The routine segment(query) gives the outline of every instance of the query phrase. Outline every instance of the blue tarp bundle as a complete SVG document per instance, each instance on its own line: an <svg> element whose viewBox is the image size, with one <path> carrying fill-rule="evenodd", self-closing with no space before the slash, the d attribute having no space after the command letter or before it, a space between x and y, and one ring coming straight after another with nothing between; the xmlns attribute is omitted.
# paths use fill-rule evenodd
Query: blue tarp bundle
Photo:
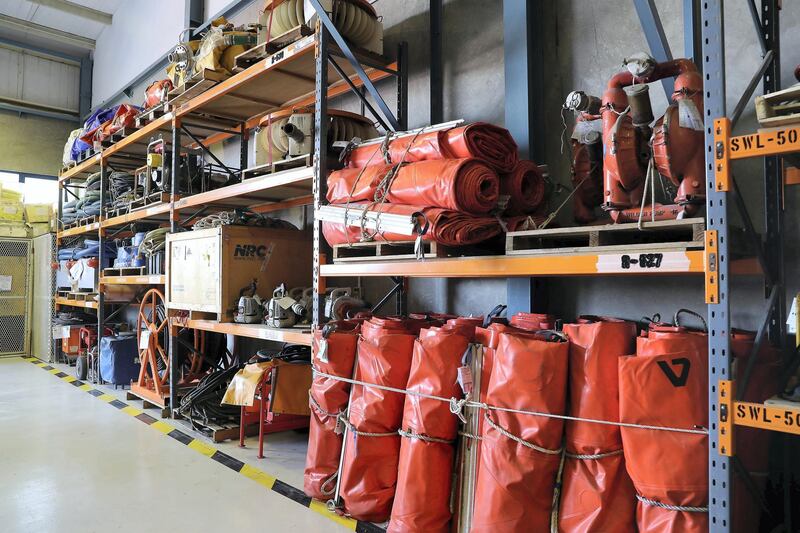
<svg viewBox="0 0 800 533"><path fill-rule="evenodd" d="M102 379L115 385L130 385L133 380L137 379L140 369L137 339L135 335L103 337L100 343L100 375Z"/></svg>

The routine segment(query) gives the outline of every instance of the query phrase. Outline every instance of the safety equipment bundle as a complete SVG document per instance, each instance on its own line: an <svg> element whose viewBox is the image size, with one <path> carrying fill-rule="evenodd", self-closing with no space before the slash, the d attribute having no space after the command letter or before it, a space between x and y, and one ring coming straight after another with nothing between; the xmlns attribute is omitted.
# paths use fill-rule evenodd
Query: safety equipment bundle
<svg viewBox="0 0 800 533"><path fill-rule="evenodd" d="M401 438L397 432L401 426L405 399L404 394L353 384L346 422L347 430L343 443L344 451L340 476L339 493L347 513L360 520L383 522L389 518L396 489ZM355 379L359 381L402 389L406 386L410 370L412 353L419 324L401 319L373 317L361 325L361 336L358 341Z"/></svg>
<svg viewBox="0 0 800 533"><path fill-rule="evenodd" d="M538 166L532 162L519 160L516 144L507 129L479 122L465 125L445 124L387 137L382 141L370 141L345 151L345 168L331 173L328 179L328 198L329 204L352 207L366 217L367 212L417 215L423 219L426 232L421 238L452 246L475 244L492 238L507 230L506 223L499 215L526 217L533 214L543 206L545 198L545 178ZM392 233L383 230L369 231L357 225L326 221L323 225L328 243L334 245L364 241L408 241L419 235Z"/></svg>
<svg viewBox="0 0 800 533"><path fill-rule="evenodd" d="M697 433L658 430L639 427L621 426L621 432L626 466L637 493L636 523L640 532L708 532L708 434L701 429L708 427L708 334L678 326L653 323L637 339L636 354L619 359L620 422L630 424L698 429Z"/></svg>
<svg viewBox="0 0 800 533"><path fill-rule="evenodd" d="M547 531L550 525L553 494L560 462L563 428L563 419L538 416L493 409L485 411L472 520L472 533L485 533L503 531ZM530 410L560 415L565 415L568 355L568 342L557 334L539 334L519 332L499 333L484 403L509 409Z"/></svg>
<svg viewBox="0 0 800 533"><path fill-rule="evenodd" d="M626 469L619 426L567 420L565 430L565 452L558 517L558 531L566 532L612 531L622 533L635 531L635 491ZM582 317L576 323L564 325L564 333L570 338L569 359L569 415L579 418L619 422L618 360L620 355L633 353L637 329L634 323L610 318Z"/></svg>
<svg viewBox="0 0 800 533"><path fill-rule="evenodd" d="M349 383L315 374L311 385L309 401L311 410L311 417L309 431L309 443L304 476L304 492L310 496L322 500L327 500L333 495L335 487L335 479L339 464L342 442L342 432L339 426L339 416L347 407L351 387ZM314 370L337 376L348 378L352 376L360 325L356 322L341 321L327 324L323 329L314 331L312 365Z"/></svg>

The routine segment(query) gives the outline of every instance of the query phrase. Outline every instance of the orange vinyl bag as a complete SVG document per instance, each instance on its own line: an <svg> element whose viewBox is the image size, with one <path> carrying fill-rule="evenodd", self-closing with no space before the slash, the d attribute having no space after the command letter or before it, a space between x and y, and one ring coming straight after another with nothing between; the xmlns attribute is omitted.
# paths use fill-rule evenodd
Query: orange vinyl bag
<svg viewBox="0 0 800 533"><path fill-rule="evenodd" d="M559 532L587 533L603 531L624 533L636 531L635 517L636 503L634 487L626 471L619 426L567 420L565 431L566 456L563 469L558 524ZM570 339L569 356L569 415L576 417L619 422L618 356L634 352L637 329L634 323L616 319L587 317L574 324L566 324L563 331Z"/></svg>
<svg viewBox="0 0 800 533"><path fill-rule="evenodd" d="M505 211L505 215L521 215L535 212L540 206L544 200L545 194L545 183L543 174L536 163L526 160L520 160L511 172L500 176L500 194L508 197L508 202Z"/></svg>
<svg viewBox="0 0 800 533"><path fill-rule="evenodd" d="M500 181L496 172L480 160L472 158L421 161L402 165L375 165L359 169L349 168L332 172L328 178L327 200L333 204L376 200L376 192L383 179L391 180L391 185L386 193L386 201L397 204L422 205L483 215L496 207L499 193ZM395 173L393 177L387 177L394 169Z"/></svg>
<svg viewBox="0 0 800 533"><path fill-rule="evenodd" d="M735 453L748 473L757 490L763 495L769 471L769 456L773 432L742 426L737 426L734 433L735 445ZM768 339L763 339L743 400L747 402L762 403L779 391L782 366L780 351L769 345ZM734 503L732 510L733 532L758 531L761 514L761 509L758 501L750 492L738 473L734 473ZM732 330L731 335L731 351L733 355L737 387L741 387L750 353L755 341L755 332Z"/></svg>
<svg viewBox="0 0 800 533"><path fill-rule="evenodd" d="M451 515L450 505L454 444L458 428L458 419L451 413L447 402L410 395L405 396L398 474L397 490L388 531L395 533L448 533ZM422 330L414 346L412 365L407 386L407 390L448 398L460 398L463 394L457 380L459 367L470 340L460 333L470 326L463 325Z"/></svg>
<svg viewBox="0 0 800 533"><path fill-rule="evenodd" d="M625 423L668 427L692 430L708 427L708 360L707 335L681 327L651 324L648 331L638 338L636 356L619 357L620 420ZM708 436L703 434L621 427L622 438L626 467L637 492L637 524L639 531L647 533L679 531L689 533L708 531ZM663 505L682 507L678 510L666 509Z"/></svg>
<svg viewBox="0 0 800 533"><path fill-rule="evenodd" d="M486 123L478 122L450 129L406 135L394 139L389 143L387 153L389 157L388 163L411 162L439 159L477 158L483 160L498 172L511 172L518 161L517 145L507 129ZM381 143L373 143L354 149L349 156L347 166L353 168L359 168L369 165L386 164Z"/></svg>
<svg viewBox="0 0 800 533"><path fill-rule="evenodd" d="M326 500L332 497L335 487L335 478L339 465L342 441L342 435L338 428L338 415L347 408L351 384L315 374L312 382L309 399L311 410L308 448L304 476L304 491L308 496L321 500ZM358 337L360 328L357 322L340 321L330 323L321 330L315 330L313 340L313 368L317 371L332 375L348 378L352 378Z"/></svg>
<svg viewBox="0 0 800 533"><path fill-rule="evenodd" d="M400 447L400 437L397 432L401 426L405 394L354 384L348 412L349 425L344 443L344 456L340 477L340 495L343 500L346 513L359 520L382 522L389 518L396 488ZM356 380L397 388L405 388L410 370L415 335L410 333L404 319L374 317L362 324L362 334L357 346Z"/></svg>
<svg viewBox="0 0 800 533"><path fill-rule="evenodd" d="M472 519L472 533L493 533L549 530L553 495L560 462L563 419L491 410L485 413ZM499 334L486 393L486 403L493 406L561 415L565 414L568 355L568 343L553 335L508 332Z"/></svg>

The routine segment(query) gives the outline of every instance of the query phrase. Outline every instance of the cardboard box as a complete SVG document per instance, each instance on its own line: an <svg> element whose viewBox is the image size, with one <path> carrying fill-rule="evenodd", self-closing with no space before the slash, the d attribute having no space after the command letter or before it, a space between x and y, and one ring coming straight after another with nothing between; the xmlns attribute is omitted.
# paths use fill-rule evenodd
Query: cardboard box
<svg viewBox="0 0 800 533"><path fill-rule="evenodd" d="M31 238L36 237L51 232L51 225L49 221L46 222L28 223L29 235Z"/></svg>
<svg viewBox="0 0 800 533"><path fill-rule="evenodd" d="M28 228L25 224L21 223L0 222L0 237L14 237L27 238L29 235Z"/></svg>
<svg viewBox="0 0 800 533"><path fill-rule="evenodd" d="M9 222L24 222L24 208L22 203L0 201L0 221Z"/></svg>
<svg viewBox="0 0 800 533"><path fill-rule="evenodd" d="M24 204L25 214L25 219L29 224L50 222L52 215L52 204Z"/></svg>

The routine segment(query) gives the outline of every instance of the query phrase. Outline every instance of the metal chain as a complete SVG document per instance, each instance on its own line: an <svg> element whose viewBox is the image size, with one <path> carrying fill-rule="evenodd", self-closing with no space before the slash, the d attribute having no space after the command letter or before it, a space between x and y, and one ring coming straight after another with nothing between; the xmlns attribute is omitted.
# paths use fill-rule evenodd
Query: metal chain
<svg viewBox="0 0 800 533"><path fill-rule="evenodd" d="M687 512L708 513L708 506L689 506L671 505L655 500L653 500L637 494L636 497L638 501L648 505L672 511L683 512Z"/></svg>
<svg viewBox="0 0 800 533"><path fill-rule="evenodd" d="M466 407L495 411L546 417L572 421L592 423L640 429L706 435L710 432L705 428L691 429L628 423L578 417L535 411L505 408L472 401L465 401L462 405ZM441 401L450 404L460 401L455 398L447 398L414 391L376 384L330 374L313 369L314 374L320 376L347 383L362 386L429 399Z"/></svg>
<svg viewBox="0 0 800 533"><path fill-rule="evenodd" d="M430 436L422 434L415 433L411 430L407 431L401 429L396 432L401 436L407 438L418 439L427 442L447 444L452 444L455 442L452 440L444 439Z"/></svg>
<svg viewBox="0 0 800 533"><path fill-rule="evenodd" d="M541 447L527 441L509 432L494 422L491 418L489 412L486 412L484 416L486 422L491 427L506 437L526 447L547 455L558 455L562 453L563 448L560 448L553 450Z"/></svg>

